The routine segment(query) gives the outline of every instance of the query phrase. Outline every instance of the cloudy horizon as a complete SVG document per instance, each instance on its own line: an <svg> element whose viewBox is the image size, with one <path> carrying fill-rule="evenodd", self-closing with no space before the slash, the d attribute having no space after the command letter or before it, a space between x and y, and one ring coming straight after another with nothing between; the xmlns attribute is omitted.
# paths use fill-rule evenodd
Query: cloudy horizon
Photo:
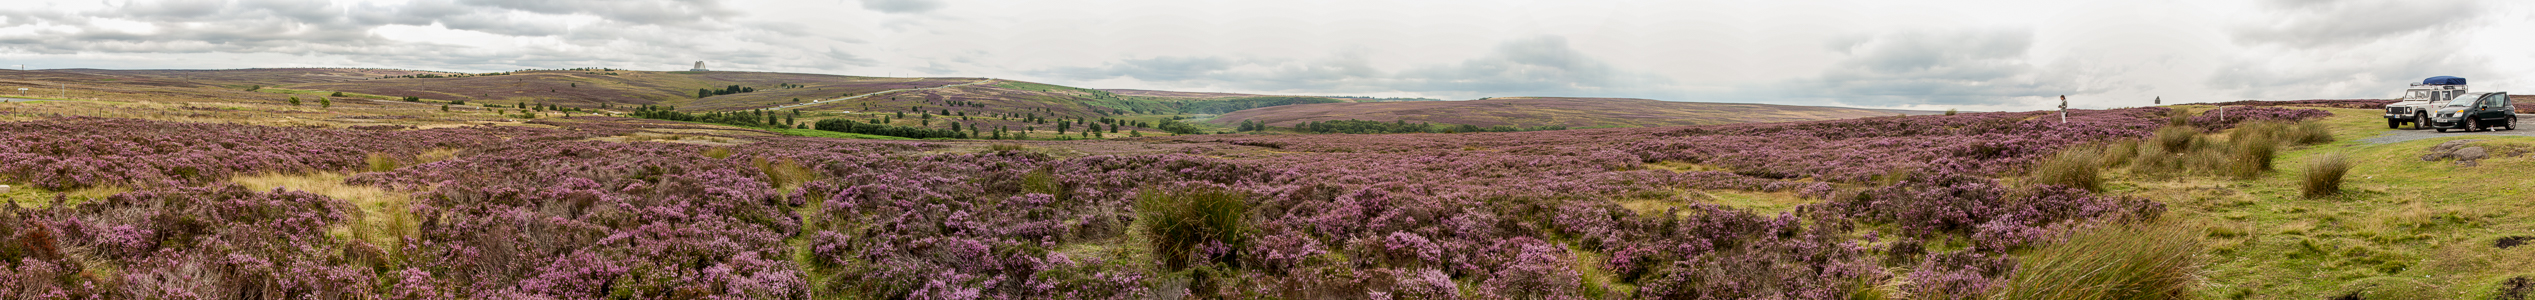
<svg viewBox="0 0 2535 300"><path fill-rule="evenodd" d="M2144 106L2158 96L2170 103L2245 100L2385 98L2425 76L2467 76L2480 91L2535 86L2535 64L2535 30L2535 2L2489 0L2033 1L1513 1L1440 3L1428 1L1279 1L663 0L494 1L490 0L111 0L107 1L29 1L0 8L0 64L33 68L184 69L355 67L481 72L589 67L679 71L698 60L717 70L888 76L991 77L1085 87L1245 93L1464 99L1517 96L1608 97L1911 109L2026 110L2055 106L2061 94L2081 108Z"/></svg>

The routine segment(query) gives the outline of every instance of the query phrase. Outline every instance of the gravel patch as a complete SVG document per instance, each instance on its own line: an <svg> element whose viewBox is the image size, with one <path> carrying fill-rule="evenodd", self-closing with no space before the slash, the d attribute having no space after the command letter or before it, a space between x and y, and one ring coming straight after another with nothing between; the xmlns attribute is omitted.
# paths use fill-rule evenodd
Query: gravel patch
<svg viewBox="0 0 2535 300"><path fill-rule="evenodd" d="M2378 136L2362 139L2360 141L2372 144L2386 144L2425 139L2454 136L2535 136L2535 115L2520 114L2520 127L2530 127L2526 129L2504 130L2495 129L2477 132L2459 132L2453 131L2445 133L2438 132L2434 129L2424 129L2414 130L2407 126L2402 129L2393 130Z"/></svg>

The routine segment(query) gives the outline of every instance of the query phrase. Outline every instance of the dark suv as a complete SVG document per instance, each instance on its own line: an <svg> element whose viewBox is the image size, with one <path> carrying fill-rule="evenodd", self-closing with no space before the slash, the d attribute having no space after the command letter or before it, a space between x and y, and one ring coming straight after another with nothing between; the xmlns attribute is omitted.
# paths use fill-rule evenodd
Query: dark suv
<svg viewBox="0 0 2535 300"><path fill-rule="evenodd" d="M2440 132L2445 132L2449 129L2462 129L2466 131L2476 131L2497 127L2513 130L2516 119L2514 108L2506 92L2490 92L2486 93L2470 93L2452 99L2437 108L2431 116L2431 126L2436 128Z"/></svg>

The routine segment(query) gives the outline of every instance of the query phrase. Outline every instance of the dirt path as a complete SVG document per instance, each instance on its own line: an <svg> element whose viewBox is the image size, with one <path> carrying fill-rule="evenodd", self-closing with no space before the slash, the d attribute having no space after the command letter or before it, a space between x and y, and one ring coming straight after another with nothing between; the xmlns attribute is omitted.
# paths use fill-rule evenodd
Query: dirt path
<svg viewBox="0 0 2535 300"><path fill-rule="evenodd" d="M2451 136L2535 136L2535 120L2535 115L2520 114L2520 127L2527 127L2526 129L2506 130L2493 129L2488 131L2472 132L2451 131L2446 133L2440 133L2433 129L2410 129L2408 125L2402 129L2393 130L2381 135L2359 140L2372 144L2384 144Z"/></svg>
<svg viewBox="0 0 2535 300"><path fill-rule="evenodd" d="M832 99L820 100L804 103L773 107L768 110L781 110L799 107L822 104L831 102L849 100L863 98L869 96L908 91L928 90L976 85L995 82L997 80L991 79L986 79L975 82L960 84L921 88L896 89Z"/></svg>

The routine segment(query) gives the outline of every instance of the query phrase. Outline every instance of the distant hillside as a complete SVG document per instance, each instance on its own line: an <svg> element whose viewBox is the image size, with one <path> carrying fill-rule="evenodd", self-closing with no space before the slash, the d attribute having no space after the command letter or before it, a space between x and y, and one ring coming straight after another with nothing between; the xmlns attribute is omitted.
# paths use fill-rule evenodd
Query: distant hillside
<svg viewBox="0 0 2535 300"><path fill-rule="evenodd" d="M1196 99L1219 98L1247 97L1270 96L1268 95L1225 93L1196 92L1161 91L1153 90L1122 89L1100 89L1100 91L1106 91L1121 96L1159 97L1160 98L1187 98Z"/></svg>
<svg viewBox="0 0 2535 300"><path fill-rule="evenodd" d="M807 101L895 89L931 87L973 82L978 78L893 78L757 72L662 72L616 70L612 71L517 71L502 75L447 78L397 78L299 84L284 86L291 89L337 91L400 97L412 96L432 100L454 100L507 103L530 102L590 107L605 104L624 106L639 105L670 105L685 110L745 110L791 104L795 97ZM699 97L698 89L722 90L731 86L743 87L754 92Z"/></svg>
<svg viewBox="0 0 2535 300"><path fill-rule="evenodd" d="M243 87L253 85L276 86L292 84L357 81L375 79L383 77L425 74L458 74L446 72L382 69L346 68L270 68L264 69L191 70L114 70L92 69L62 69L45 71L126 78L147 79L210 85Z"/></svg>
<svg viewBox="0 0 2535 300"><path fill-rule="evenodd" d="M1929 113L1919 112L1830 107L1729 103L1674 102L1642 99L1600 98L1502 97L1482 100L1307 104L1259 108L1232 112L1210 120L1216 124L1232 124L1247 120L1263 121L1273 126L1290 126L1299 122L1341 120L1398 121L1486 126L1556 126L1579 127L1615 126L1673 126L1757 122L1806 121Z"/></svg>

